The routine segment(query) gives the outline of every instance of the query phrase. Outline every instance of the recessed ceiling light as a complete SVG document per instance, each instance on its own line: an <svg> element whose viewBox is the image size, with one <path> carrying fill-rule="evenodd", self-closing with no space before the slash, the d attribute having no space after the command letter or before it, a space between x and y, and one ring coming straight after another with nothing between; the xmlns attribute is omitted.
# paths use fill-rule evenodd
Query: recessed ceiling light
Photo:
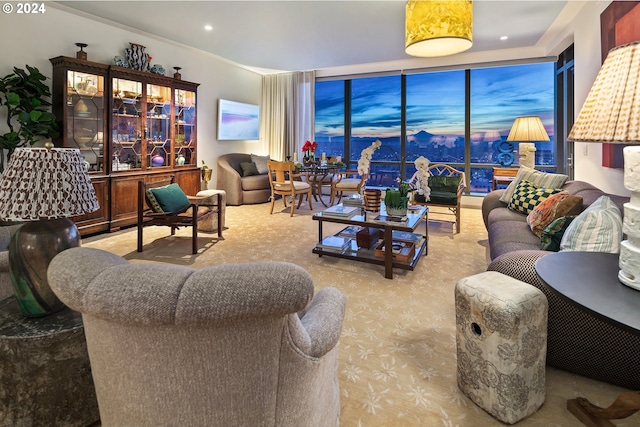
<svg viewBox="0 0 640 427"><path fill-rule="evenodd" d="M214 28L210 25L205 25L204 28L206 31L210 31Z"/></svg>
<svg viewBox="0 0 640 427"><path fill-rule="evenodd" d="M500 40L507 40L508 38L508 36L502 36L501 35Z"/></svg>

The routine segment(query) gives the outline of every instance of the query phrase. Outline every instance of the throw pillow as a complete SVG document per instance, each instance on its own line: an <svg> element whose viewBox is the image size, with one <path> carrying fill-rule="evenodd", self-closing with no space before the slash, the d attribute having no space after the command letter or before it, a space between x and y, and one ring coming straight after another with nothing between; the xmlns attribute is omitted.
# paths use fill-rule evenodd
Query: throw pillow
<svg viewBox="0 0 640 427"><path fill-rule="evenodd" d="M245 177L259 174L256 164L253 162L242 162L241 161L240 166L243 172L243 177Z"/></svg>
<svg viewBox="0 0 640 427"><path fill-rule="evenodd" d="M551 188L561 188L568 179L568 175L541 172L526 166L520 166L515 178L509 185L502 195L499 200L505 203L509 203L516 188L519 182L523 180L526 180L540 187Z"/></svg>
<svg viewBox="0 0 640 427"><path fill-rule="evenodd" d="M620 211L608 196L601 196L574 219L565 232L561 240L560 251L581 251L615 253L619 253L623 233L622 230L622 216Z"/></svg>
<svg viewBox="0 0 640 427"><path fill-rule="evenodd" d="M527 217L527 222L534 234L539 237L547 225L548 225L557 218L563 217L569 215L578 215L582 210L582 196L570 195L566 190L552 195L545 200L541 202L531 211Z"/></svg>
<svg viewBox="0 0 640 427"><path fill-rule="evenodd" d="M554 219L542 232L540 237L541 239L541 249L549 251L554 251L556 252L560 250L561 239L570 223L575 219L575 216L567 216Z"/></svg>
<svg viewBox="0 0 640 427"><path fill-rule="evenodd" d="M150 189L149 189L145 191L146 201L151 210L156 213L163 213L162 207L161 207L153 193Z"/></svg>
<svg viewBox="0 0 640 427"><path fill-rule="evenodd" d="M267 163L270 159L269 155L264 156L254 155L256 154L251 154L251 161L255 163L258 173L259 174L267 174L268 172Z"/></svg>
<svg viewBox="0 0 640 427"><path fill-rule="evenodd" d="M154 188L150 189L150 190L160 206L163 212L170 213L182 210L186 208L190 205L190 201L182 190L179 185L174 183L167 186Z"/></svg>
<svg viewBox="0 0 640 427"><path fill-rule="evenodd" d="M528 215L537 205L550 196L561 191L558 189L539 187L532 183L526 180L518 183L518 184L507 207L512 210Z"/></svg>

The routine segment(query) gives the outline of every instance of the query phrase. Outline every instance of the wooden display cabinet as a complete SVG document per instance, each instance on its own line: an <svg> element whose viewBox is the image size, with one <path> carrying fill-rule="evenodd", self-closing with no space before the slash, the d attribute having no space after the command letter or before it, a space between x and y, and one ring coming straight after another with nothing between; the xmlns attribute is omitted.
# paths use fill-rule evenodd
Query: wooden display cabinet
<svg viewBox="0 0 640 427"><path fill-rule="evenodd" d="M196 194L200 187L200 170L197 164L197 146L196 101L198 84L150 73L66 57L57 57L50 60L53 66L52 100L54 113L58 119L61 136L54 141L55 146L80 149L85 158L101 208L95 213L74 218L82 235L117 229L135 224L137 220L137 181L151 182L164 179L172 175L186 194Z"/></svg>

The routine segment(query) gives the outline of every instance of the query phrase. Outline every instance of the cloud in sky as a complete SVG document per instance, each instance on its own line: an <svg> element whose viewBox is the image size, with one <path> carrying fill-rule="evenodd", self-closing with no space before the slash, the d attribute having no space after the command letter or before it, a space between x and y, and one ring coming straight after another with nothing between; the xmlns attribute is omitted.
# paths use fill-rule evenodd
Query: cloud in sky
<svg viewBox="0 0 640 427"><path fill-rule="evenodd" d="M554 97L554 63L542 63L475 69L471 70L471 133L483 133L496 130L503 134L507 134L516 116L540 115L549 134L553 135ZM446 71L407 75L407 134L416 133L421 130L437 135L464 135L465 70ZM399 135L401 111L401 77L397 75L352 80L352 134L359 136L383 137ZM320 82L316 87L316 133L321 134L343 134L344 96L343 81Z"/></svg>

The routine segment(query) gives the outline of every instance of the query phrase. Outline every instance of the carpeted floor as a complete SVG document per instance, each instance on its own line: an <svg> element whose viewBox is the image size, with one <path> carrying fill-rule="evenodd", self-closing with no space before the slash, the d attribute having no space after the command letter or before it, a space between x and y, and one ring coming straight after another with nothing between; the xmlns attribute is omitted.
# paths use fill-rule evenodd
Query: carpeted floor
<svg viewBox="0 0 640 427"><path fill-rule="evenodd" d="M200 268L213 265L268 260L288 261L304 267L313 277L317 288L335 286L343 291L348 299L345 321L339 347L339 378L341 389L341 425L350 427L407 426L478 427L502 425L468 399L458 390L456 382L455 321L453 289L457 279L485 271L487 264L486 234L479 209L462 209L462 233L453 235L451 223L429 222L429 253L418 264L414 271L394 270L394 280L384 279L384 267L329 257L319 257L311 252L318 238L317 222L313 221L308 206L304 205L291 218L279 200L273 215L269 215L269 204L227 207L224 240L217 241L214 234L200 233L200 252L191 255L190 230L184 228L171 238L168 228L145 227L144 253L136 253L136 228L83 239L83 245L108 250L135 262L153 262L170 263ZM602 406L608 406L623 389L547 367L547 399L540 410L517 425L524 426L565 427L582 426L566 409L566 400L581 395ZM620 427L640 426L640 413L615 423ZM325 224L325 234L338 232L343 227L337 224ZM314 212L323 207L315 202Z"/></svg>

